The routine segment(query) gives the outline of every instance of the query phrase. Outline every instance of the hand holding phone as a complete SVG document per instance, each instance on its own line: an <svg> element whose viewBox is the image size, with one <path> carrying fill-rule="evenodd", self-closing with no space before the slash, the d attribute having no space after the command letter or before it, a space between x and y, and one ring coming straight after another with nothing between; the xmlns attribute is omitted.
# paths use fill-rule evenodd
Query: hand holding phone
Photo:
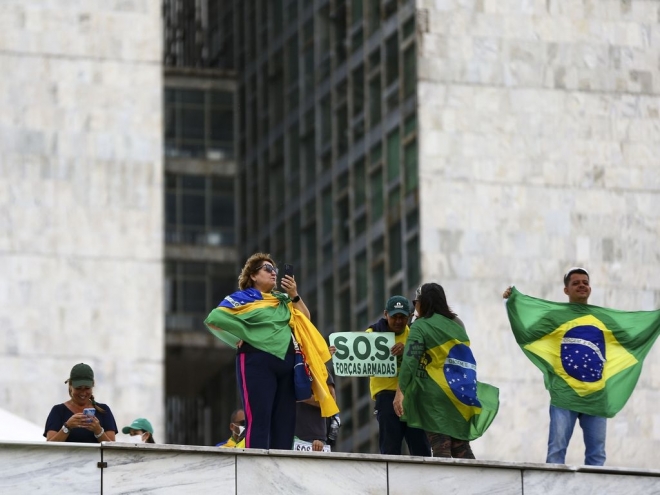
<svg viewBox="0 0 660 495"><path fill-rule="evenodd" d="M294 269L293 265L289 264L284 264L284 276L288 275L289 276L293 277L294 275Z"/></svg>
<svg viewBox="0 0 660 495"><path fill-rule="evenodd" d="M96 409L94 408L86 408L84 409L83 410L83 414L88 418L87 421L88 423L92 422L92 418L95 417Z"/></svg>

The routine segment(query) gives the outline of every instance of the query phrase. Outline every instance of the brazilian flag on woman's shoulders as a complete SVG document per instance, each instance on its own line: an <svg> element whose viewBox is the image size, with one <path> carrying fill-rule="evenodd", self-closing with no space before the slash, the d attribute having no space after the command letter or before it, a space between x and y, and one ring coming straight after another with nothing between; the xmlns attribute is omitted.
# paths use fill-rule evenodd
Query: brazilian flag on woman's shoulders
<svg viewBox="0 0 660 495"><path fill-rule="evenodd" d="M331 359L327 344L318 330L303 313L294 307L288 295L282 292L262 293L253 287L233 293L223 299L217 308L213 309L204 322L211 333L224 342L235 348L241 339L257 349L271 354L283 360L291 343L292 332L303 351L313 379L312 390L315 398L320 404L322 417L329 417L340 411L327 386L328 373L325 363Z"/></svg>
<svg viewBox="0 0 660 495"><path fill-rule="evenodd" d="M613 417L622 409L632 393L641 372L643 361L660 333L660 310L629 312L611 309L585 304L552 302L527 296L513 288L507 303L507 311L512 330L517 342L527 357L543 372L545 384L551 395L551 404L566 409L596 416Z"/></svg>
<svg viewBox="0 0 660 495"><path fill-rule="evenodd" d="M418 318L411 326L405 349L399 377L399 386L404 395L402 420L411 426L431 432L449 435L454 438L471 441L482 436L496 416L499 406L499 389L477 380L477 364L472 352L467 334L463 328L455 322L439 314L435 314L429 318Z"/></svg>

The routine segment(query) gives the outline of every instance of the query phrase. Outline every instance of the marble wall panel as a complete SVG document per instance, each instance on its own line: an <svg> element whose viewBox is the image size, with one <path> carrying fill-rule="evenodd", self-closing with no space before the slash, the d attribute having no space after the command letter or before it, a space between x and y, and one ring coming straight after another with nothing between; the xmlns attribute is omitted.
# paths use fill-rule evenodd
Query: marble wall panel
<svg viewBox="0 0 660 495"><path fill-rule="evenodd" d="M449 303L466 323L482 379L500 388L501 409L492 427L474 446L481 458L522 461L546 459L548 396L539 371L532 367L513 340L500 296L505 286L515 284L522 293L554 301L566 301L561 277L569 266L584 265L592 272L592 304L626 310L652 310L660 307L659 269L660 197L658 192L660 139L660 40L657 36L658 2L605 0L596 2L528 0L481 0L476 2L417 0L418 18L418 113L420 236L423 281L437 281L445 287ZM608 423L607 465L653 467L654 453L659 449L652 404L658 392L657 365L660 348L657 344L648 356L636 390L628 405ZM566 461L573 465L583 463L583 442L577 428Z"/></svg>
<svg viewBox="0 0 660 495"><path fill-rule="evenodd" d="M420 495L431 495L439 493L460 493L464 495L477 495L496 494L511 495L522 494L520 475L518 470L493 469L475 466L434 463L414 464L388 463L388 495L405 495L413 493Z"/></svg>
<svg viewBox="0 0 660 495"><path fill-rule="evenodd" d="M322 453L310 453L302 456L272 457L237 456L237 493L307 493L311 491L319 495L387 493L387 465L383 462L372 462L360 459L359 455L349 456L341 460L327 458Z"/></svg>
<svg viewBox="0 0 660 495"><path fill-rule="evenodd" d="M524 495L564 495L568 494L595 495L606 493L655 495L660 494L660 477L639 475L635 476L579 472L573 473L545 471L524 471L522 475L522 486Z"/></svg>
<svg viewBox="0 0 660 495"><path fill-rule="evenodd" d="M142 446L124 449L103 449L103 459L109 466L103 470L103 494L121 494L150 492L177 495L183 493L221 493L232 494L236 493L235 456L190 451L183 447L176 451L171 451L164 447Z"/></svg>
<svg viewBox="0 0 660 495"><path fill-rule="evenodd" d="M0 449L0 493L7 494L47 493L52 494L88 494L101 493L101 470L96 464L101 461L101 451L100 446L79 447L62 444L47 449L39 446L31 446L23 444L1 444Z"/></svg>
<svg viewBox="0 0 660 495"><path fill-rule="evenodd" d="M52 405L68 399L64 380L72 366L79 361L90 363L96 372L96 398L112 408L118 423L126 424L137 416L148 416L157 432L163 432L163 356L162 105L162 51L161 2L157 0L72 0L64 2L6 0L0 7L0 65L7 76L0 79L0 230L0 370L0 401L5 409L42 425Z"/></svg>

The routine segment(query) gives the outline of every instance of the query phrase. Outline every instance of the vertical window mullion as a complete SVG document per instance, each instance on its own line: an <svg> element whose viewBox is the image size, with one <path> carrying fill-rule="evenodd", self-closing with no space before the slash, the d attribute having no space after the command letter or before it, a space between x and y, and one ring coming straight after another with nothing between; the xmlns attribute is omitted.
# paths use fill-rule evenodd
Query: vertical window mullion
<svg viewBox="0 0 660 495"><path fill-rule="evenodd" d="M204 141L203 145L204 153L204 157L206 154L210 148L209 144L210 142L210 116L211 92L208 90L204 90L204 106L203 110L204 114Z"/></svg>
<svg viewBox="0 0 660 495"><path fill-rule="evenodd" d="M205 179L204 197L205 211L205 218L204 233L207 238L205 244L208 242L208 236L211 231L212 227L212 198L213 194L212 187L212 178L207 176Z"/></svg>
<svg viewBox="0 0 660 495"><path fill-rule="evenodd" d="M177 236L180 244L182 237L182 200L181 196L182 192L181 181L181 176L177 174L175 176L175 231Z"/></svg>

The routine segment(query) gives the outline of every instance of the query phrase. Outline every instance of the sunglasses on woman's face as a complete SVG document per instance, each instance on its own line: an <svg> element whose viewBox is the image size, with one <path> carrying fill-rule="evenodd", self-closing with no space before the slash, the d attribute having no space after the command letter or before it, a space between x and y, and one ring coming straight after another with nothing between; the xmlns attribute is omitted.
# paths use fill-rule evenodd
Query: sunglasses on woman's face
<svg viewBox="0 0 660 495"><path fill-rule="evenodd" d="M257 272L262 269L264 269L269 273L273 273L277 274L278 273L278 269L269 264L265 264L263 265L262 265L255 270L255 272Z"/></svg>

